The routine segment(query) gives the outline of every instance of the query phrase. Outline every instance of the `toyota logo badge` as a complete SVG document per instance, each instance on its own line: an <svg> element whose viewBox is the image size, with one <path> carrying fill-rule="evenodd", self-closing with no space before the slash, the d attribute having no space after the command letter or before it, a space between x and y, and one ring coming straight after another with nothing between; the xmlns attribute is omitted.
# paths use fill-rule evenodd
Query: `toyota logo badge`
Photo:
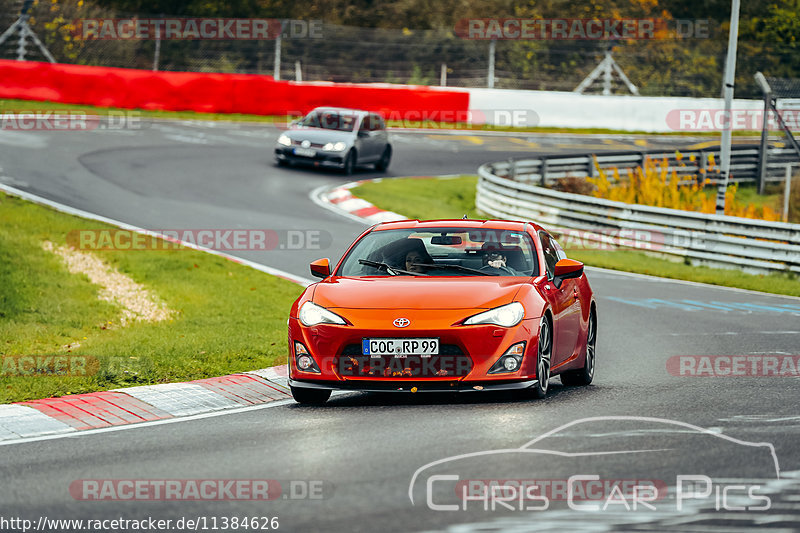
<svg viewBox="0 0 800 533"><path fill-rule="evenodd" d="M408 327L406 326L410 325L410 320L406 318L398 318L393 321L393 325L396 327L401 328Z"/></svg>
<svg viewBox="0 0 800 533"><path fill-rule="evenodd" d="M301 147L305 148L309 148L311 145L310 141L308 140L303 140L301 143Z"/></svg>

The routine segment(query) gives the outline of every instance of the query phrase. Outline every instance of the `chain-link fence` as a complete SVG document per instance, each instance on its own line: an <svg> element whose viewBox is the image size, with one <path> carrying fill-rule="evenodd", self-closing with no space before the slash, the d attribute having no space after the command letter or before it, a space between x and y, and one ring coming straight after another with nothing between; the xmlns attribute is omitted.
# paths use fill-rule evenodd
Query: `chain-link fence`
<svg viewBox="0 0 800 533"><path fill-rule="evenodd" d="M430 30L362 28L329 24L318 21L297 21L300 28L319 23L315 36L304 35L255 40L176 39L82 40L73 21L86 17L120 19L122 15L97 7L88 8L79 4L38 2L33 8L30 24L58 62L175 71L229 72L273 75L278 70L281 79L344 82L377 82L450 86L572 91L601 62L610 46L615 61L642 95L716 97L720 95L721 67L727 45L725 32L712 23L710 32L701 38L693 35L652 40L629 40L612 42L601 40L496 40L473 40L460 37L454 28ZM740 42L737 96L761 96L752 81L754 71L763 70L765 54L779 62L788 52L775 45L761 43L756 47ZM1 0L0 5L6 25L14 20L8 13L18 12L22 0ZM3 58L16 58L19 40L12 36L0 50ZM626 94L629 89L615 76L612 80L612 92ZM29 42L26 60L42 60L41 54ZM600 84L595 84L586 92L598 92Z"/></svg>

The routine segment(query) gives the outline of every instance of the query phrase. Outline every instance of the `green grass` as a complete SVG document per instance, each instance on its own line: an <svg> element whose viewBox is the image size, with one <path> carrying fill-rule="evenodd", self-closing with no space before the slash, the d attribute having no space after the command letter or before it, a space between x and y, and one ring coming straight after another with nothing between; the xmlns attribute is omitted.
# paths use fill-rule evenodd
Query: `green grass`
<svg viewBox="0 0 800 533"><path fill-rule="evenodd" d="M56 102L7 99L0 99L0 113L35 111L43 112L52 111L79 111L102 116L109 113L125 113L133 110L119 108L60 103ZM247 114L204 113L189 111L175 111L145 110L139 109L135 110L140 118L186 120L220 121L218 120L249 122L265 122L286 121L287 116L274 116Z"/></svg>
<svg viewBox="0 0 800 533"><path fill-rule="evenodd" d="M453 178L399 178L366 183L351 189L352 194L368 201L383 209L396 212L413 219L461 218L466 212L470 218L485 219L486 215L476 211L474 203L477 176L460 176ZM608 251L567 249L570 257L581 261L588 265L617 270L747 289L771 293L800 296L800 284L795 277L782 274L752 275L735 270L717 269L690 265L653 256L641 251L631 250L618 250Z"/></svg>
<svg viewBox="0 0 800 533"><path fill-rule="evenodd" d="M118 323L121 313L116 306L98 299L98 288L82 275L69 274L60 259L40 246L45 239L63 245L70 230L111 228L105 224L74 217L0 193L0 357L27 355L87 355L98 359L98 371L88 376L61 376L57 375L13 376L0 374L0 403L95 391L126 386L190 380L262 368L286 362L286 320L291 303L302 290L300 286L210 254L185 249L93 252L155 294L177 313L170 321L155 323L137 322L127 327L107 328L109 322Z"/></svg>
<svg viewBox="0 0 800 533"><path fill-rule="evenodd" d="M417 127L434 130L451 129L462 130L466 133L475 132L545 133L586 134L616 134L660 136L680 136L688 134L682 131L670 132L660 132L632 131L595 128L526 127L525 128L487 125L468 125L461 123L443 123L432 121L403 121L391 120L386 124L390 127ZM271 123L278 122L285 123L295 117L247 114L204 113L189 111L138 110L138 118L161 119L219 121L254 122ZM36 101L12 99L0 99L0 113L31 111L78 111L102 116L109 113L119 113L132 111L118 108L72 104L44 101ZM719 137L719 132L690 132L692 137ZM732 135L750 137L761 134L758 131L734 131Z"/></svg>

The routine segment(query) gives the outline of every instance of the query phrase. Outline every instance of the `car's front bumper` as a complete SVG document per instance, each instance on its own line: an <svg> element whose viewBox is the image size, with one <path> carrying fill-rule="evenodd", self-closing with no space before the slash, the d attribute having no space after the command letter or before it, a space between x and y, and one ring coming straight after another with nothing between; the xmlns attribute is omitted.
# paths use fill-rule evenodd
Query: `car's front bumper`
<svg viewBox="0 0 800 533"><path fill-rule="evenodd" d="M467 310L417 310L349 309L345 312L337 308L353 323L348 326L325 324L305 328L294 316L289 319L288 335L290 343L289 376L297 385L313 388L313 384L322 384L323 388L350 390L409 390L415 386L418 390L449 391L488 390L524 388L536 384L536 355L539 318L525 319L516 326L507 328L492 325L454 326L455 322L473 311ZM408 356L403 360L384 355L376 360L361 354L363 340L369 338L393 338L439 338L439 354L431 357ZM512 372L495 372L491 368L512 346L526 341L526 348L519 370ZM298 342L316 362L316 369L300 370L296 363ZM415 324L401 330L397 328L388 329L384 326L395 318L406 314L414 317Z"/></svg>
<svg viewBox="0 0 800 533"><path fill-rule="evenodd" d="M369 392L392 392L407 393L428 392L433 393L460 392L483 392L523 390L538 385L538 380L518 380L483 382L465 381L431 381L421 380L417 381L405 380L401 381L381 380L325 381L303 381L289 378L289 385L294 388L303 388L323 390L335 390Z"/></svg>
<svg viewBox="0 0 800 533"><path fill-rule="evenodd" d="M311 157L302 156L294 154L294 147L277 146L275 149L275 158L279 161L334 168L342 168L344 165L344 152L324 152L318 149L315 156Z"/></svg>

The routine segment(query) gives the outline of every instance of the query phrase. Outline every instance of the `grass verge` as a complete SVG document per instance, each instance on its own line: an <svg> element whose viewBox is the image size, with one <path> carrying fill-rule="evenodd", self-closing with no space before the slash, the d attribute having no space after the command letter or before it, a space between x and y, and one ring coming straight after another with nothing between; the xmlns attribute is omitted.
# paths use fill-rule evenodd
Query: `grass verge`
<svg viewBox="0 0 800 533"><path fill-rule="evenodd" d="M396 212L413 219L461 218L465 213L471 218L486 219L486 215L477 211L474 204L477 176L466 175L452 178L398 178L365 183L351 189L351 193L387 210ZM800 296L800 284L796 278L782 274L753 275L734 270L717 269L689 265L652 256L640 251L630 250L601 251L597 250L571 249L566 247L570 257L581 261L588 265L617 270L746 289L770 293Z"/></svg>
<svg viewBox="0 0 800 533"><path fill-rule="evenodd" d="M286 362L286 318L290 305L302 290L300 286L210 254L187 249L91 252L151 291L178 313L171 320L162 322L136 322L126 327L108 327L119 322L121 308L98 299L98 288L83 275L70 274L60 259L40 246L45 239L63 246L70 230L112 228L104 224L72 216L0 193L0 359L0 403L95 391L128 386L190 380L262 368ZM24 375L18 356L85 355L98 363L85 375L63 375L41 372Z"/></svg>

